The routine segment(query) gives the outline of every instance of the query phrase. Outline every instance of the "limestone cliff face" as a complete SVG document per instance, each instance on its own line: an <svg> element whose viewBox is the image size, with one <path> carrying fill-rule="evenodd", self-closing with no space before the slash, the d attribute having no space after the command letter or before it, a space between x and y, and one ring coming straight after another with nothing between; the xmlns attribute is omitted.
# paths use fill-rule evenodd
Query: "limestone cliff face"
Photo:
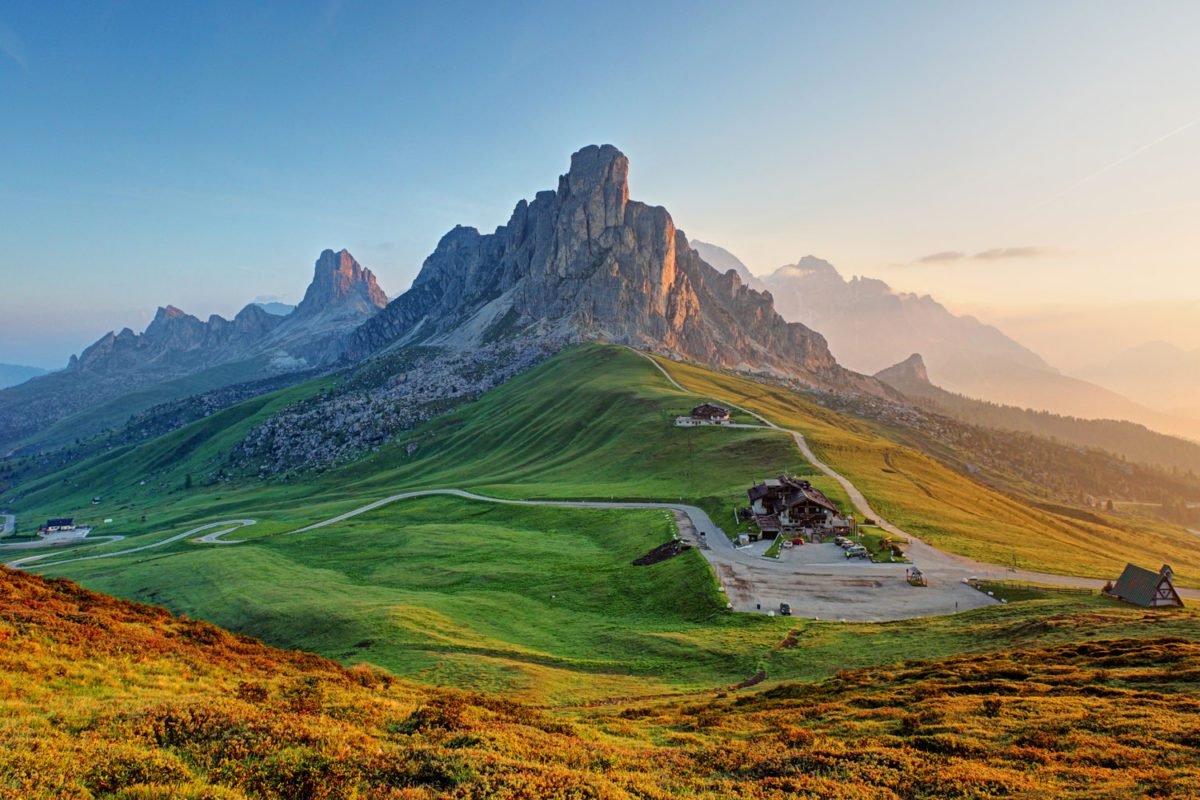
<svg viewBox="0 0 1200 800"><path fill-rule="evenodd" d="M799 324L786 323L774 310L771 294L747 288L732 270L722 274L701 259L665 209L629 200L628 159L612 145L586 147L573 155L568 173L560 177L557 190L539 192L531 202L520 200L507 224L486 235L465 226L448 232L424 264L411 289L354 332L348 349L357 358L390 347L419 342L466 346L518 334L555 336L567 341L604 341L629 344L718 366L776 372L825 387L877 389L875 381L839 368L821 335Z"/></svg>

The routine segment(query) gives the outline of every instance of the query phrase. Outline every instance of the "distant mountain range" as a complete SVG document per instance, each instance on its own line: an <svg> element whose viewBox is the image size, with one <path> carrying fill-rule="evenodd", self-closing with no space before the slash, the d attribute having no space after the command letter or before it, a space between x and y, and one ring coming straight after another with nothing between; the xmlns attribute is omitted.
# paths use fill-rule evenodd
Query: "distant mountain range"
<svg viewBox="0 0 1200 800"><path fill-rule="evenodd" d="M46 374L48 370L36 367L28 366L5 364L0 364L0 389L19 384L41 375Z"/></svg>
<svg viewBox="0 0 1200 800"><path fill-rule="evenodd" d="M1035 434L1045 438L1083 447L1103 449L1133 461L1200 474L1200 444L1153 431L1138 423L1105 419L1084 419L977 400L947 391L931 382L922 355L914 354L903 361L877 373L876 377L919 404L966 423L987 428Z"/></svg>
<svg viewBox="0 0 1200 800"><path fill-rule="evenodd" d="M996 328L969 316L954 314L930 296L895 291L883 281L858 276L846 281L830 263L809 255L794 264L783 266L760 281L772 294L779 312L786 318L812 327L826 335L833 355L848 368L872 374L915 353L921 353L935 382L953 393L1007 405L1037 409L1080 418L1131 420L1166 433L1200 439L1200 421L1160 412L1096 384L1060 373L1043 359ZM728 251L702 243L695 246L703 257L717 259L742 275L750 271Z"/></svg>
<svg viewBox="0 0 1200 800"><path fill-rule="evenodd" d="M313 278L301 303L285 316L272 313L259 304L249 303L231 321L214 314L204 321L171 305L161 307L141 335L128 328L106 334L77 356L72 356L66 368L0 391L0 453L19 445L52 445L95 432L155 404L232 384L333 363L342 355L344 335L385 306L388 300L370 271L361 267L347 251L324 251L315 264ZM42 441L22 441L48 431L53 434Z"/></svg>
<svg viewBox="0 0 1200 800"><path fill-rule="evenodd" d="M297 306L276 301L255 301L254 305L258 306L268 313L278 316L288 316Z"/></svg>

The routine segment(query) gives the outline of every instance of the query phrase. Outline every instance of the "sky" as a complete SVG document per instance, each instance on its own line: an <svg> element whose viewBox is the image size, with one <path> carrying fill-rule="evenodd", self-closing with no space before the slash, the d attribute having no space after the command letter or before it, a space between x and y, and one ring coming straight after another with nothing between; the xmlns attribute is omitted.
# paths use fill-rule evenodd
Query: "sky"
<svg viewBox="0 0 1200 800"><path fill-rule="evenodd" d="M55 367L111 328L144 328L157 306L171 303L199 316L232 314L255 297L299 300L321 249L347 247L393 297L406 288L442 234L458 223L490 230L506 221L516 201L555 186L573 151L589 143L614 143L630 157L632 196L665 207L690 236L723 245L761 274L811 253L831 261L845 274L869 275L991 320L1027 321L1028 342L1044 351L1067 339L1046 319L1115 316L1132 344L1129 322L1166 304L1185 310L1152 336L1200 348L1200 325L1187 325L1200 304L1200 2L627 3L449 3L344 2L228 3L97 2L68 4L2 0L0 21L0 361ZM1116 345L1079 334L1093 352Z"/></svg>

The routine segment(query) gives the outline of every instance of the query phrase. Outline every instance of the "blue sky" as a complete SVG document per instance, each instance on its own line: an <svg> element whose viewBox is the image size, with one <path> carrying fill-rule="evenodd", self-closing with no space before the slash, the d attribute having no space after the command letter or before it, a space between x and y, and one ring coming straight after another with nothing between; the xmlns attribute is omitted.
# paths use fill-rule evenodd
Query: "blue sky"
<svg viewBox="0 0 1200 800"><path fill-rule="evenodd" d="M630 155L632 195L667 207L688 235L723 244L761 273L815 252L850 274L873 275L971 310L1017 313L1033 303L1093 305L1200 300L1200 60L1195 43L1200 3L610 3L483 4L315 3L3 2L0 13L0 360L54 366L111 327L143 327L159 304L172 303L199 315L230 314L258 295L298 300L320 249L348 247L393 297L406 287L442 233L459 222L487 230L505 222L516 200L553 186L572 152L587 143L612 142ZM1011 259L976 259L975 253L1014 247ZM962 253L962 258L920 261L934 253Z"/></svg>

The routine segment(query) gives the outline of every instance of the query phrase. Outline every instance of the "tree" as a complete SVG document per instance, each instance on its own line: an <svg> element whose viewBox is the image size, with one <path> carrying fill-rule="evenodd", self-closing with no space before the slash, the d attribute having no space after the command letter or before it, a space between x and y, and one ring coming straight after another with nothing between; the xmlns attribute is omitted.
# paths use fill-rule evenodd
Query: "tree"
<svg viewBox="0 0 1200 800"><path fill-rule="evenodd" d="M189 491L193 485L193 481L192 476L190 473L185 476L184 488Z"/></svg>

